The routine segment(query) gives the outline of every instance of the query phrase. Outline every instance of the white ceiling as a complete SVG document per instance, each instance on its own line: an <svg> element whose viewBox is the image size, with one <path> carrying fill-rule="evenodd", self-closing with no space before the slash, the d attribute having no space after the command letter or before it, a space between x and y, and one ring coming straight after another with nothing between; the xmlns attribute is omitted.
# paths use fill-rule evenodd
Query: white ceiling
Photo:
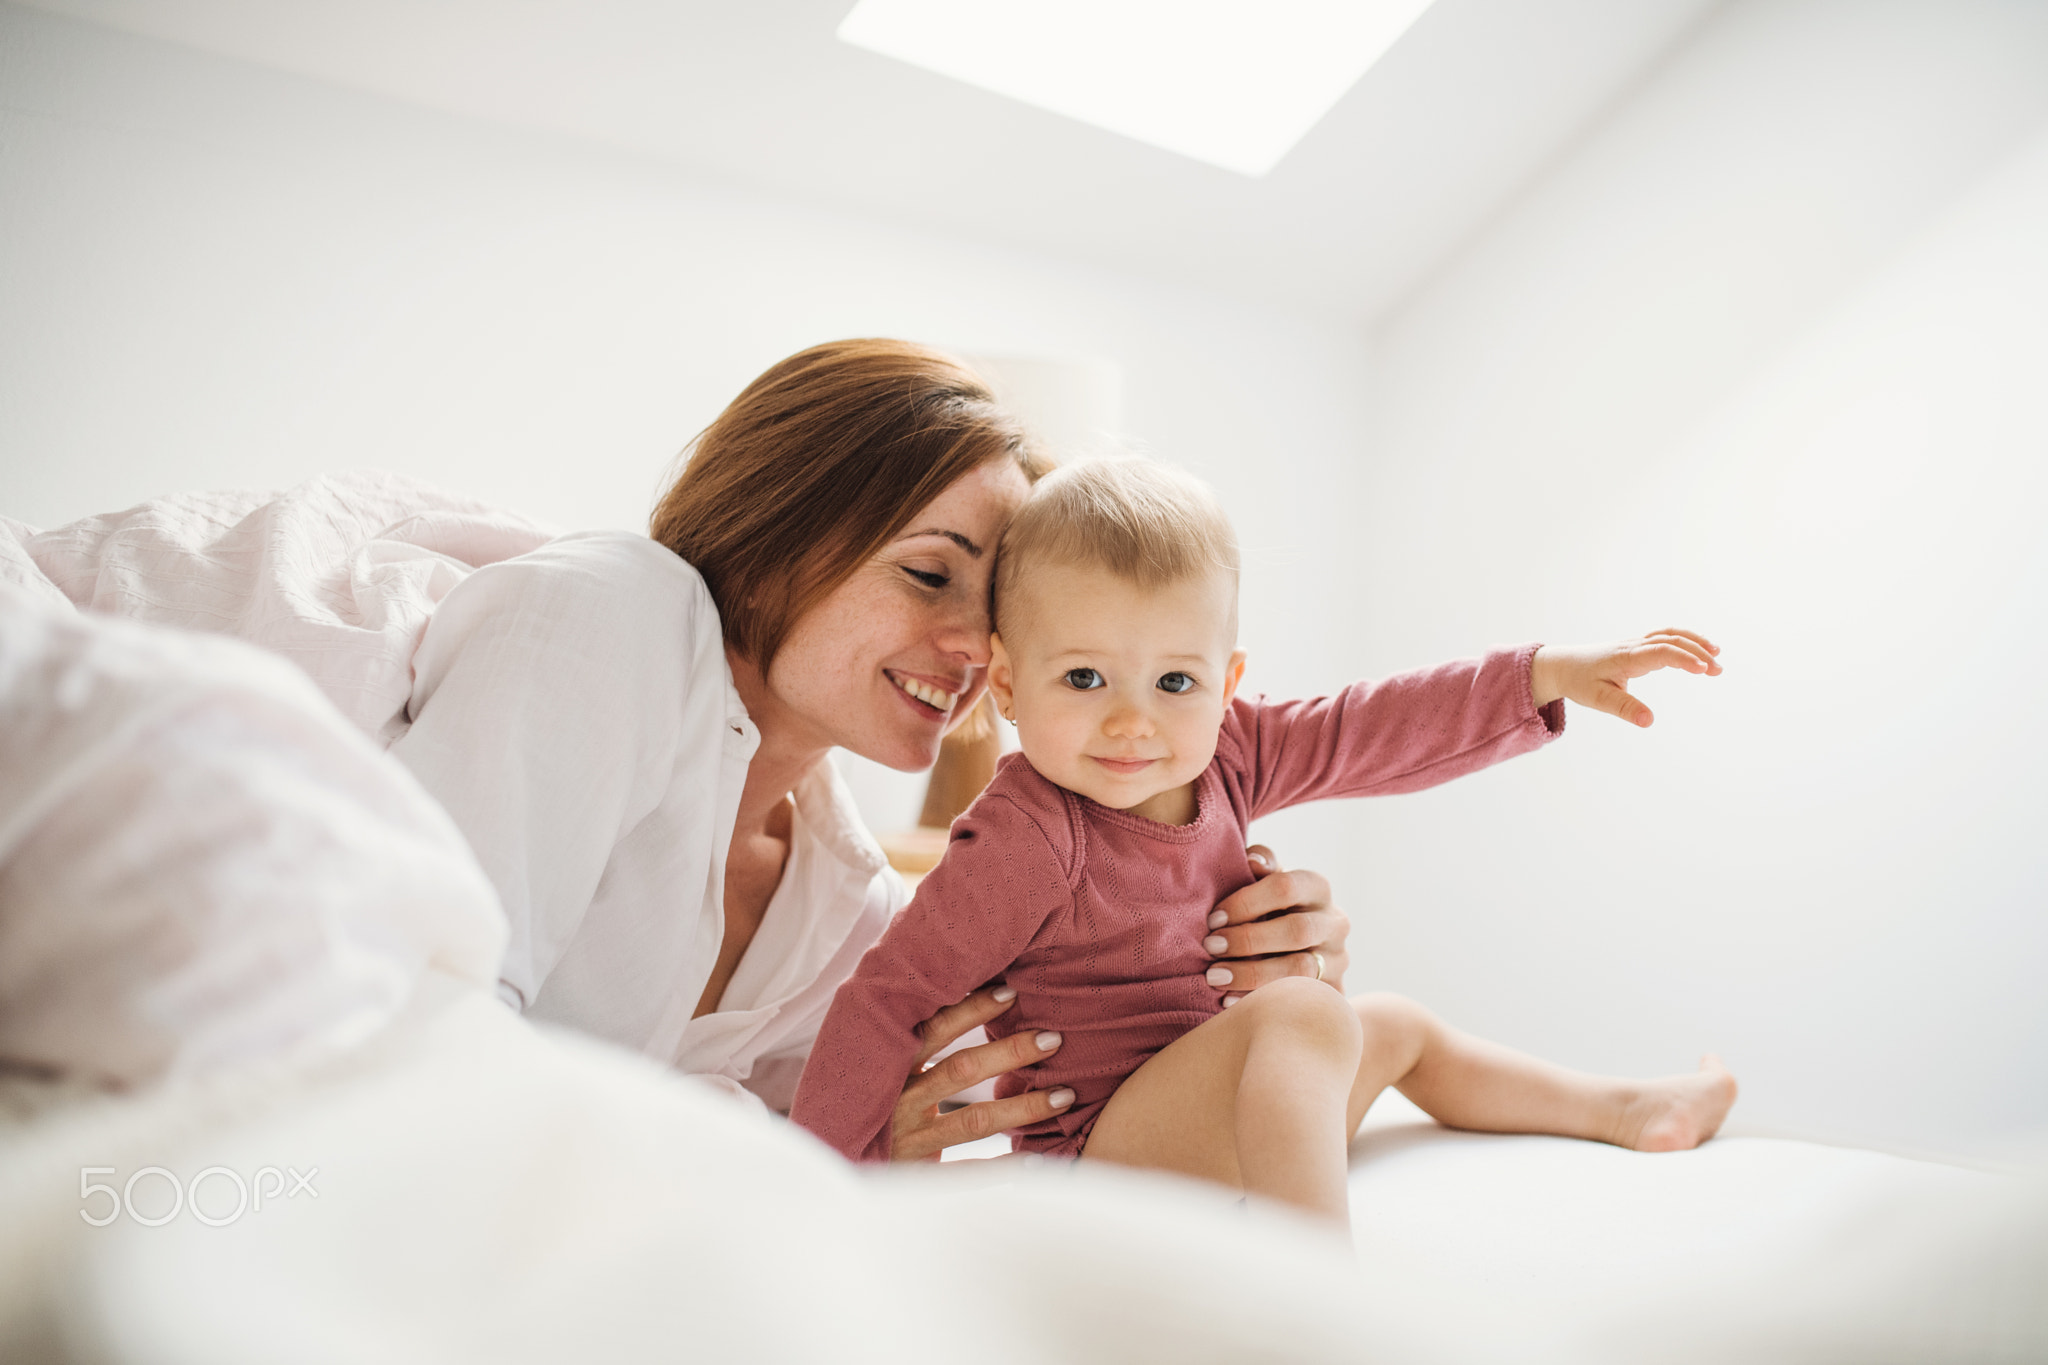
<svg viewBox="0 0 2048 1365"><path fill-rule="evenodd" d="M458 114L585 138L779 192L935 229L1172 278L1370 324L1407 295L1683 38L1718 0L1440 0L1272 173L1253 181L847 46L832 35L853 0L31 0L37 7Z"/></svg>

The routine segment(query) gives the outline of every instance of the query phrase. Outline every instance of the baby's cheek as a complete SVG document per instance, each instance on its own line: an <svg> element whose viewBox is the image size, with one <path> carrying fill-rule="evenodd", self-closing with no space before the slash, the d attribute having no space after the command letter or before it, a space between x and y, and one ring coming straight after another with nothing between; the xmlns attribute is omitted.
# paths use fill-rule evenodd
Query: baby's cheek
<svg viewBox="0 0 2048 1365"><path fill-rule="evenodd" d="M1220 717L1216 724L1203 728L1187 738L1187 742L1176 746L1175 761L1175 776L1180 781L1191 781L1209 766L1215 755L1220 735Z"/></svg>
<svg viewBox="0 0 2048 1365"><path fill-rule="evenodd" d="M1053 775L1074 761L1075 749L1067 740L1064 727L1047 721L1042 715L1029 715L1020 709L1016 723L1020 748L1029 762L1042 773Z"/></svg>

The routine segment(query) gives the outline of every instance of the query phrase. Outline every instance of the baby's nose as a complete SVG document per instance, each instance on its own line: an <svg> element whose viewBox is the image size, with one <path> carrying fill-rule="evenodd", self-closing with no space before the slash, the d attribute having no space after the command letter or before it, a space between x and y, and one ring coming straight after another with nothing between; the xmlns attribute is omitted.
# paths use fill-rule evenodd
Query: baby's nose
<svg viewBox="0 0 2048 1365"><path fill-rule="evenodd" d="M1150 717L1141 708L1125 706L1114 709L1104 721L1105 733L1119 737L1140 737L1151 734L1153 727Z"/></svg>

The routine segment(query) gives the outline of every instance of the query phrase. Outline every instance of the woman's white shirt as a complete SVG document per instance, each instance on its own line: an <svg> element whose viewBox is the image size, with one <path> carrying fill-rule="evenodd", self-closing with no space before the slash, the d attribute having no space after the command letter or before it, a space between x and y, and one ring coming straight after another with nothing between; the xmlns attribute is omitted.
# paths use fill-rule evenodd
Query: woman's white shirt
<svg viewBox="0 0 2048 1365"><path fill-rule="evenodd" d="M552 538L531 523L385 474L324 476L283 494L184 494L40 534L18 523L0 524L0 576L96 610L242 636L297 661L357 725L390 747L453 816L501 896L511 929L500 994L535 1017L573 1025L784 1109L832 994L906 897L827 759L797 786L789 863L754 939L714 1013L692 1020L722 940L724 862L748 762L759 739L731 683L717 612L699 575L670 551L643 536L605 531Z"/></svg>
<svg viewBox="0 0 2048 1365"><path fill-rule="evenodd" d="M696 571L653 540L618 532L564 536L520 557L478 569L450 591L429 620L416 656L408 725L391 749L449 809L503 897L513 931L502 974L507 997L533 1015L627 1043L693 1073L745 1084L783 1108L833 992L902 901L900 886L827 760L797 786L789 862L754 939L713 1015L691 1019L719 952L726 853L757 732L732 684L716 608Z"/></svg>

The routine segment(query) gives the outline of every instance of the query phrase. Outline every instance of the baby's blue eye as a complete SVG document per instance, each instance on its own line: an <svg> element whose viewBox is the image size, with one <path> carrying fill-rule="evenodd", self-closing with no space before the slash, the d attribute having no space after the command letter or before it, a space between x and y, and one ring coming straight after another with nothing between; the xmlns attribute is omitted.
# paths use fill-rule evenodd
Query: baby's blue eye
<svg viewBox="0 0 2048 1365"><path fill-rule="evenodd" d="M1159 689L1174 694L1184 693L1192 690L1196 685L1196 680L1186 673L1176 671L1161 676L1156 684Z"/></svg>
<svg viewBox="0 0 2048 1365"><path fill-rule="evenodd" d="M1068 671L1065 675L1066 683L1077 690L1093 690L1105 686L1105 681L1097 670L1089 668L1077 668Z"/></svg>

